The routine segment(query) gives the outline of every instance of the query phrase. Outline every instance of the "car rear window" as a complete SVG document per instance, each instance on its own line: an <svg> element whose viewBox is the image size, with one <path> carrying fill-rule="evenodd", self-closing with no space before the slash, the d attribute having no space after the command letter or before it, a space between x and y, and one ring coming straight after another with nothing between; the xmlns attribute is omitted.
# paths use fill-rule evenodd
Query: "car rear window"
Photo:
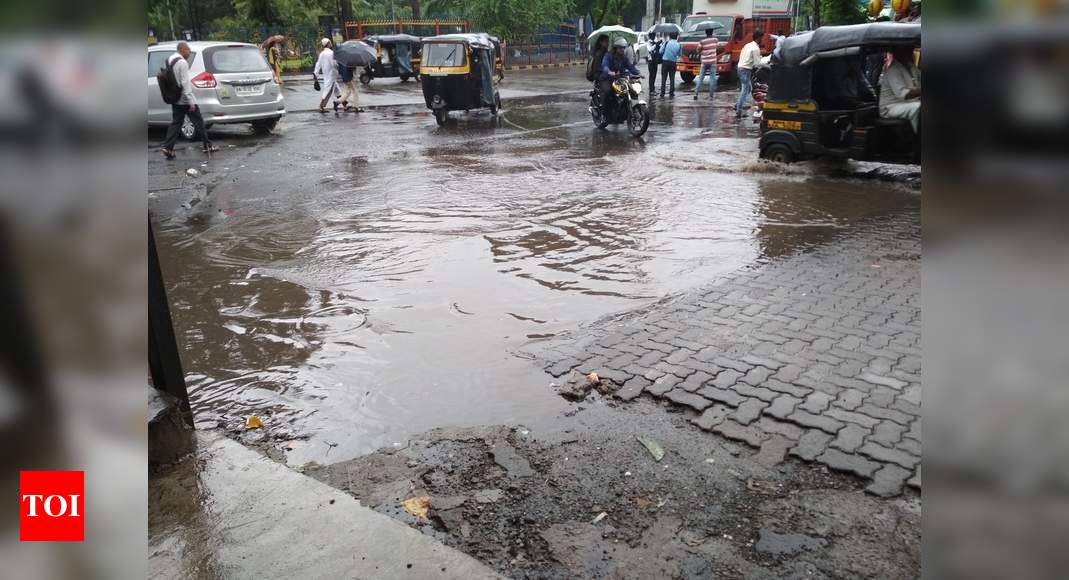
<svg viewBox="0 0 1069 580"><path fill-rule="evenodd" d="M233 47L224 46L205 49L205 69L211 73L241 73L270 71L270 67L258 48L241 46Z"/></svg>
<svg viewBox="0 0 1069 580"><path fill-rule="evenodd" d="M148 77L155 77L166 64L170 56L176 53L174 50L159 50L148 52ZM195 61L196 57L196 53L192 53L187 61L191 66Z"/></svg>

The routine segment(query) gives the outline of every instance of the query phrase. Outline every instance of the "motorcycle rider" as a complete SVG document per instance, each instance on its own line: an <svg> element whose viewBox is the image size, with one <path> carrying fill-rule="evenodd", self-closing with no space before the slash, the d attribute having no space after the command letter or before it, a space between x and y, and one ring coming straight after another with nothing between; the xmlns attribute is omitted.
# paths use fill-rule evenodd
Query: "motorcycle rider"
<svg viewBox="0 0 1069 580"><path fill-rule="evenodd" d="M611 92L613 81L624 72L634 77L641 77L640 73L625 53L628 46L627 40L623 38L617 38L612 44L612 50L603 57L598 78L598 87L600 98L600 104L604 112Z"/></svg>

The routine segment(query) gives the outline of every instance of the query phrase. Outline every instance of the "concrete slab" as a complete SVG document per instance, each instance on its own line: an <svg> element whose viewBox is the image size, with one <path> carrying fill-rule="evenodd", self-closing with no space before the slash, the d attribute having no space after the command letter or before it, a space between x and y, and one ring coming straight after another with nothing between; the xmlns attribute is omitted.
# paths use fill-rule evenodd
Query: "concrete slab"
<svg viewBox="0 0 1069 580"><path fill-rule="evenodd" d="M230 578L333 578L342 579L399 578L502 578L498 574L468 556L394 520L360 505L354 498L277 463L225 437L201 432L197 436L197 452L175 467L149 479L149 578L225 577Z"/></svg>

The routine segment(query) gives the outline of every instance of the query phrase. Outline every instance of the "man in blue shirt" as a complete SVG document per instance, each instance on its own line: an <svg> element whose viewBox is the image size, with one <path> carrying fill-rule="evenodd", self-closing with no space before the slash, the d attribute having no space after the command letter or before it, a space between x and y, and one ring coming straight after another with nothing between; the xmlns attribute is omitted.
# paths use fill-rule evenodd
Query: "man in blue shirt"
<svg viewBox="0 0 1069 580"><path fill-rule="evenodd" d="M623 38L617 38L613 43L612 51L606 54L603 58L598 76L600 96L603 107L607 101L613 81L622 74L626 73L637 78L641 74L625 53L629 43Z"/></svg>
<svg viewBox="0 0 1069 580"><path fill-rule="evenodd" d="M665 85L670 77L669 92L669 96L674 98L675 88L675 77L677 70L677 63L681 53L682 48L677 39L678 35L675 31L669 34L669 39L662 50L661 63L661 96L665 97Z"/></svg>

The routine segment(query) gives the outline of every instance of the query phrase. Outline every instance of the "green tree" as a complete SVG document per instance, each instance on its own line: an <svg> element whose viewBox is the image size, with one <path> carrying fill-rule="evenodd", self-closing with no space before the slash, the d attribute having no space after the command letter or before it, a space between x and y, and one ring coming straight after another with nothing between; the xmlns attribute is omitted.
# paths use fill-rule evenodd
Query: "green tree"
<svg viewBox="0 0 1069 580"><path fill-rule="evenodd" d="M868 20L863 7L857 0L822 0L821 4L820 25L840 25L864 23Z"/></svg>
<svg viewBox="0 0 1069 580"><path fill-rule="evenodd" d="M562 18L567 17L572 7L571 0L426 0L423 4L424 12L428 15L440 14L463 15L471 20L476 30L489 33L504 38L512 38L536 33L542 28L557 22ZM619 0L604 0L610 2Z"/></svg>

